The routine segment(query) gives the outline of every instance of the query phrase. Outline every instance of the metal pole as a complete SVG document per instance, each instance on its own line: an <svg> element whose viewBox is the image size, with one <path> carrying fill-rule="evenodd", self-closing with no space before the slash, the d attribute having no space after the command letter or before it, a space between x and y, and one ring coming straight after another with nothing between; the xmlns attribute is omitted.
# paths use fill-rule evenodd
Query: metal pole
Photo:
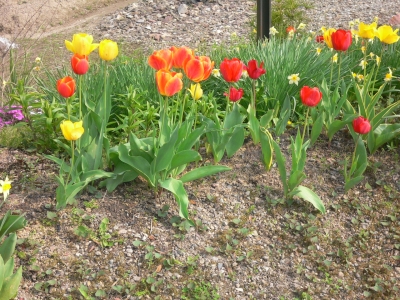
<svg viewBox="0 0 400 300"><path fill-rule="evenodd" d="M269 30L271 27L271 0L257 0L257 39L260 40L268 39L269 37Z"/></svg>

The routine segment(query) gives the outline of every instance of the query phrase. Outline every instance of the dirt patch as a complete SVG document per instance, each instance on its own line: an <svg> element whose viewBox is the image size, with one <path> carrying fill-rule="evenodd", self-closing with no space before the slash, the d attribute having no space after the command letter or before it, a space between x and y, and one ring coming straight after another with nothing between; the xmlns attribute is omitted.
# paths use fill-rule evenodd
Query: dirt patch
<svg viewBox="0 0 400 300"><path fill-rule="evenodd" d="M89 0L85 1L75 0L50 0L46 1L38 0L2 0L0 3L0 12L2 19L0 22L0 35L11 40L18 37L19 38L25 37L32 38L45 37L57 33L64 32L72 28L76 30L83 27L86 30L95 25L98 19L105 15L113 12L133 2L132 0Z"/></svg>

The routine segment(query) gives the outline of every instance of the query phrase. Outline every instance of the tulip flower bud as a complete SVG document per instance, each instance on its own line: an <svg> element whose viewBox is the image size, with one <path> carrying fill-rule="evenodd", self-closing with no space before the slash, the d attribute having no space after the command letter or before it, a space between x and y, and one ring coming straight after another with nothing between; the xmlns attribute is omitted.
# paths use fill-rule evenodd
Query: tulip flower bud
<svg viewBox="0 0 400 300"><path fill-rule="evenodd" d="M228 96L230 101L232 102L236 102L240 100L243 96L243 92L244 93L242 88L238 89L234 88L235 87L230 87L229 91L229 95L228 93L223 94L226 96Z"/></svg>
<svg viewBox="0 0 400 300"><path fill-rule="evenodd" d="M100 42L99 49L99 54L100 58L106 61L110 61L114 59L118 56L118 46L116 42L109 40L104 40Z"/></svg>
<svg viewBox="0 0 400 300"><path fill-rule="evenodd" d="M58 80L56 85L59 93L62 97L68 98L72 96L75 92L76 85L75 81L72 77L68 76Z"/></svg>
<svg viewBox="0 0 400 300"><path fill-rule="evenodd" d="M85 75L89 68L88 56L84 55L74 54L72 58L71 59L71 66L74 73L78 75Z"/></svg>
<svg viewBox="0 0 400 300"><path fill-rule="evenodd" d="M84 129L82 125L84 121L74 122L74 123L69 120L64 120L60 125L63 134L65 139L69 141L74 141L78 139L83 135L84 131Z"/></svg>
<svg viewBox="0 0 400 300"><path fill-rule="evenodd" d="M311 88L307 86L303 86L300 92L300 97L302 102L305 106L312 107L316 106L320 102L322 98L322 94L318 88L318 87Z"/></svg>
<svg viewBox="0 0 400 300"><path fill-rule="evenodd" d="M361 116L355 118L352 123L354 131L357 133L362 134L367 134L371 129L371 125L368 119L365 118Z"/></svg>

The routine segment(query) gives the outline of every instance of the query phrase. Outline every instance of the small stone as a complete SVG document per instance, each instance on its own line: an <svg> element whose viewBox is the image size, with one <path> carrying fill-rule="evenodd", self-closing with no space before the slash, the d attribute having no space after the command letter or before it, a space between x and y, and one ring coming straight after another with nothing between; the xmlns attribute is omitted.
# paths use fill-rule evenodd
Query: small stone
<svg viewBox="0 0 400 300"><path fill-rule="evenodd" d="M178 8L178 13L181 15L186 14L188 10L188 8L186 4L181 4Z"/></svg>

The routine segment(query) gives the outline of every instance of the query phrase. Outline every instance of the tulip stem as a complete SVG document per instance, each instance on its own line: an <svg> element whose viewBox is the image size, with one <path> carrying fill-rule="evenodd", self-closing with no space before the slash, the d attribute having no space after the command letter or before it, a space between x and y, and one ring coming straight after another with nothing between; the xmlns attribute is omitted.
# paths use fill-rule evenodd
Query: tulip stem
<svg viewBox="0 0 400 300"><path fill-rule="evenodd" d="M70 120L70 110L69 99L71 98L67 97L69 98L66 98L66 102L67 112L68 120Z"/></svg>
<svg viewBox="0 0 400 300"><path fill-rule="evenodd" d="M74 142L75 141L71 140L71 161L70 170L68 174L65 186L68 184L69 179L71 175L74 164Z"/></svg>
<svg viewBox="0 0 400 300"><path fill-rule="evenodd" d="M83 77L82 75L78 75L79 77L79 112L80 120L82 120L82 81Z"/></svg>
<svg viewBox="0 0 400 300"><path fill-rule="evenodd" d="M349 177L347 178L351 178L352 173L351 171L353 167L353 162L354 164L357 149L359 140L360 140L361 135L359 133L358 138L356 142L355 148L353 152L352 157L350 168L350 173L348 175Z"/></svg>
<svg viewBox="0 0 400 300"><path fill-rule="evenodd" d="M105 122L105 127L107 126L107 65L104 61L105 66L104 67L104 87L103 102L104 108L103 106L104 112L104 117L103 122ZM104 134L105 132L105 128L104 129Z"/></svg>
<svg viewBox="0 0 400 300"><path fill-rule="evenodd" d="M306 128L308 128L308 116L310 108L309 106L307 109L305 120L305 123L303 128L302 139L302 146L304 142L305 132L306 132ZM308 134L308 129L307 132Z"/></svg>
<svg viewBox="0 0 400 300"><path fill-rule="evenodd" d="M254 110L254 117L256 113L256 80L252 80L252 94L253 92L252 99L252 106Z"/></svg>
<svg viewBox="0 0 400 300"><path fill-rule="evenodd" d="M338 73L337 86L339 85L340 81L341 65L342 58L341 51L339 51L338 60Z"/></svg>
<svg viewBox="0 0 400 300"><path fill-rule="evenodd" d="M224 123L229 112L230 97L231 85L228 90L227 97L226 96L227 100L227 101L225 113L225 118Z"/></svg>

